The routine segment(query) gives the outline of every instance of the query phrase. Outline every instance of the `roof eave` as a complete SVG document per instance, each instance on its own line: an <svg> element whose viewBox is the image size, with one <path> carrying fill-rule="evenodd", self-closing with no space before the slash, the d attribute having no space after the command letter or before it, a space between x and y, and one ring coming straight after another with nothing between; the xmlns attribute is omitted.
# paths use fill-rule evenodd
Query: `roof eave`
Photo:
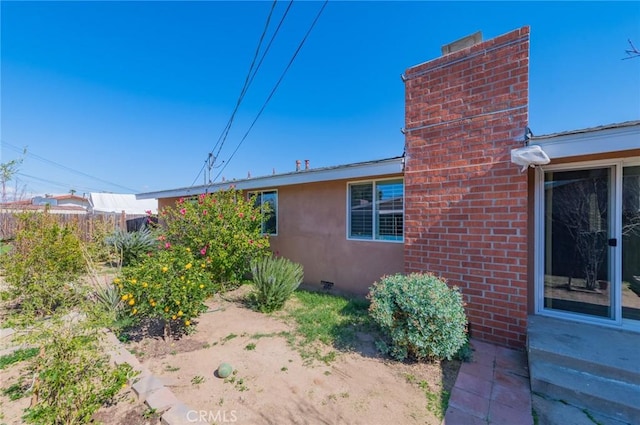
<svg viewBox="0 0 640 425"><path fill-rule="evenodd" d="M136 194L136 199L152 199L182 197L189 196L226 189L232 187L242 190L249 190L319 182L337 180L362 178L402 173L404 166L404 157L396 157L388 159L338 166L304 170L289 173L216 183L209 185L203 185Z"/></svg>
<svg viewBox="0 0 640 425"><path fill-rule="evenodd" d="M633 121L623 123L549 135L533 137L529 143L533 145L540 145L548 156L552 159L621 151L633 150L640 148L640 121Z"/></svg>

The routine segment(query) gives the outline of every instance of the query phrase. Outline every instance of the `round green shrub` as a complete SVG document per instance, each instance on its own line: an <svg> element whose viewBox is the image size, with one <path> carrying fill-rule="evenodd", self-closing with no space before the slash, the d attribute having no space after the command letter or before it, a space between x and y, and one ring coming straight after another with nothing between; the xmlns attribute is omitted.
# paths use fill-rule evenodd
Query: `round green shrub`
<svg viewBox="0 0 640 425"><path fill-rule="evenodd" d="M374 321L378 324L387 340L378 343L378 347L384 352L399 360L409 357L419 360L451 359L464 344L467 339L466 331L467 323L462 296L457 287L448 287L445 281L429 273L414 273L407 275L398 274L384 277L373 285L368 296L371 301L369 312Z"/></svg>

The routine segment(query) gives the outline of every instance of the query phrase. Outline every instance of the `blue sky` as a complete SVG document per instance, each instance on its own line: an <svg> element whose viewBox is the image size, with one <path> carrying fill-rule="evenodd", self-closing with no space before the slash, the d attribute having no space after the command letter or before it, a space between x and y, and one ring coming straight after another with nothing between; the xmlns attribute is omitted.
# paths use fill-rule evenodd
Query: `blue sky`
<svg viewBox="0 0 640 425"><path fill-rule="evenodd" d="M268 2L0 2L1 17L1 162L17 158L25 145L28 151L17 178L33 194L101 191L135 193L183 187L203 183L203 175L196 179L209 152L215 147L237 101L272 4ZM400 156L404 146L404 86L399 76L409 67L439 57L441 46L480 30L486 40L528 24L531 28L529 125L537 135L640 119L640 58L624 60L629 38L640 49L640 2L329 2L269 104L233 157L229 159L278 80L323 3L295 1L242 103L210 177L241 178L294 171L296 159L309 159L312 168ZM276 3L263 49L287 7L289 1Z"/></svg>

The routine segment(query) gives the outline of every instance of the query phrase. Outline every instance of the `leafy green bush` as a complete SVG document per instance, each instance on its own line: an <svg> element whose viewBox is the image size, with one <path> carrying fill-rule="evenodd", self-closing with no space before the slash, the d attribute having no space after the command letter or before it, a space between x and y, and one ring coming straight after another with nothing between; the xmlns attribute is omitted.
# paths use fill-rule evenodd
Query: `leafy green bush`
<svg viewBox="0 0 640 425"><path fill-rule="evenodd" d="M283 257L266 256L254 259L251 263L251 269L253 282L255 290L251 295L251 300L261 312L271 312L282 308L286 302L301 283L303 279L303 269L302 265L293 262Z"/></svg>
<svg viewBox="0 0 640 425"><path fill-rule="evenodd" d="M114 247L119 258L122 266L128 266L137 262L157 249L158 243L156 236L152 230L145 226L139 230L132 232L128 232L122 229L117 229L109 236L105 240L107 244Z"/></svg>
<svg viewBox="0 0 640 425"><path fill-rule="evenodd" d="M60 307L72 306L77 302L78 292L75 284L86 269L86 262L83 256L81 242L77 234L77 229L71 225L61 226L54 217L46 213L26 213L18 215L19 230L13 243L13 249L0 257L0 264L4 270L4 278L9 288L8 297L20 303L20 312L28 316L41 316L50 314Z"/></svg>
<svg viewBox="0 0 640 425"><path fill-rule="evenodd" d="M114 221L101 216L94 216L91 222L90 240L87 244L87 251L92 261L97 262L101 262L114 261L115 254L113 245L107 243L108 237L113 234L115 225Z"/></svg>
<svg viewBox="0 0 640 425"><path fill-rule="evenodd" d="M193 253L207 260L206 271L213 281L221 283L224 287L229 284L233 286L240 282L248 272L251 259L265 254L269 247L268 236L261 234L261 223L264 218L260 208L255 205L255 199L246 199L240 190L231 189L201 195L194 199L187 200L180 198L173 208L162 210L161 217L166 225L166 235L160 236L160 240L165 246L180 245L190 248Z"/></svg>
<svg viewBox="0 0 640 425"><path fill-rule="evenodd" d="M445 282L432 274L413 273L408 275L398 274L384 277L373 285L368 296L371 301L369 312L388 339L388 343L384 342L379 343L379 347L384 352L399 360L409 357L417 359L451 359L466 342L466 327L467 323L462 296L457 287L449 288Z"/></svg>
<svg viewBox="0 0 640 425"><path fill-rule="evenodd" d="M111 366L107 355L102 352L99 339L100 331L84 327L80 324L65 323L55 325L39 334L40 352L32 364L35 374L32 399L37 402L27 409L23 418L28 424L81 424L90 423L93 415L102 405L114 397L132 375L132 368L127 364L122 364L116 367Z"/></svg>
<svg viewBox="0 0 640 425"><path fill-rule="evenodd" d="M126 308L132 316L161 318L165 320L165 333L170 333L170 323L175 323L185 327L190 327L192 319L207 309L204 302L217 288L211 281L205 271L208 259L204 258L196 258L188 247L174 246L158 251L135 265L123 269L121 277L115 279L114 283L120 292L120 298Z"/></svg>

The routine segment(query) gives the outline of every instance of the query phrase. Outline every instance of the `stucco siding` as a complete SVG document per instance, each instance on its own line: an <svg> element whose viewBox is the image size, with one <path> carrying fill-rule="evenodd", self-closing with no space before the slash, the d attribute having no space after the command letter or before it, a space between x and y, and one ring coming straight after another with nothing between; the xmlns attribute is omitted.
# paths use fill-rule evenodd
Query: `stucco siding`
<svg viewBox="0 0 640 425"><path fill-rule="evenodd" d="M273 252L300 263L304 266L306 285L319 286L321 281L333 282L336 290L366 295L370 286L383 275L402 272L404 267L403 243L347 240L347 180L282 187L278 191L279 212L278 219L278 236L271 237L271 245Z"/></svg>

